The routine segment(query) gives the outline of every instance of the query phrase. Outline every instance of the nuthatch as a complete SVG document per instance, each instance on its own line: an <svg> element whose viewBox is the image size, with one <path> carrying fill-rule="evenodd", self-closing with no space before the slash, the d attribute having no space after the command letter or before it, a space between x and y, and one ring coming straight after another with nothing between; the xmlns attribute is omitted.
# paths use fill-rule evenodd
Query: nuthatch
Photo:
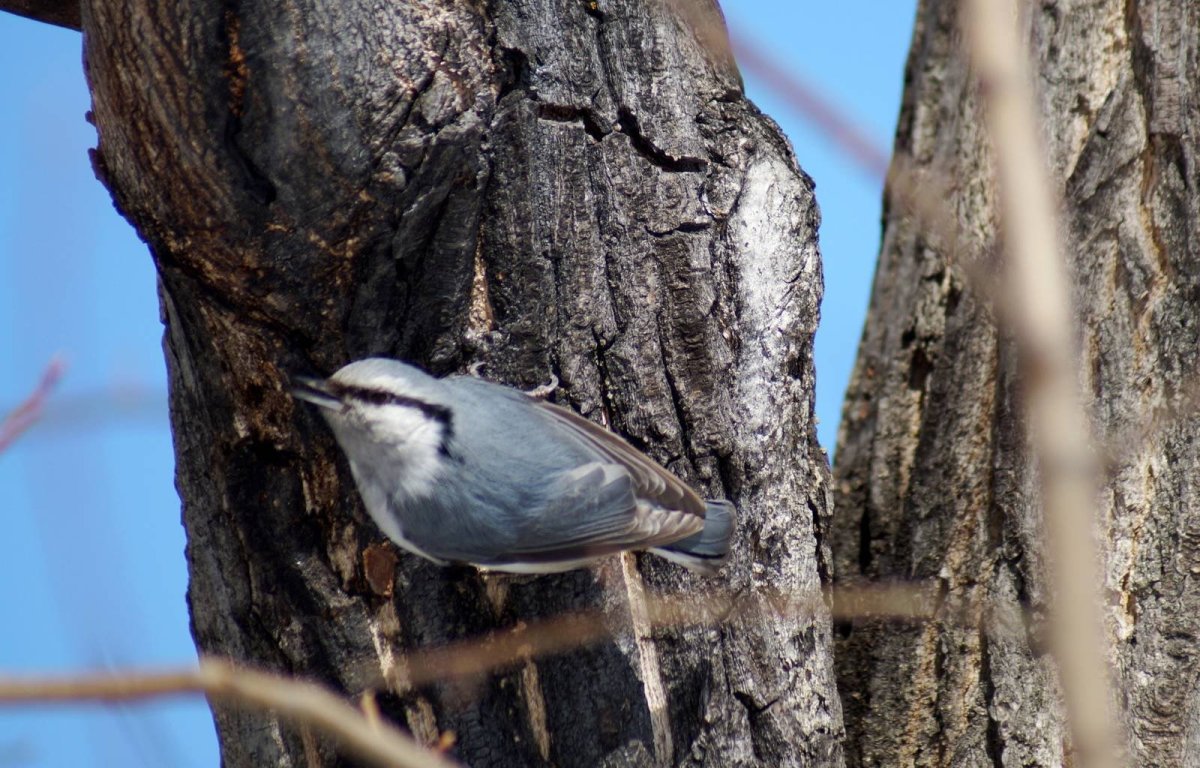
<svg viewBox="0 0 1200 768"><path fill-rule="evenodd" d="M622 550L648 550L704 574L714 574L728 557L736 520L734 507L726 501L703 501L692 489L616 435L566 409L535 399L515 389L464 375L437 379L404 362L375 358L349 363L328 379L294 378L294 395L318 406L345 454L368 513L384 533L404 549L438 563L466 562L484 569L520 573L545 573L572 569Z"/></svg>

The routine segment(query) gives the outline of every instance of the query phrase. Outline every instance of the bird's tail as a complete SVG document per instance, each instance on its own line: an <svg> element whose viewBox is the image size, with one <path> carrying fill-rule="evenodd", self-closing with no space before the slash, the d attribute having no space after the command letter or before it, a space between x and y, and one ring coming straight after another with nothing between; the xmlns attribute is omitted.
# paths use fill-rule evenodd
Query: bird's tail
<svg viewBox="0 0 1200 768"><path fill-rule="evenodd" d="M736 527L736 510L732 503L725 501L707 501L704 529L698 533L665 546L652 549L652 552L704 575L714 575L727 561Z"/></svg>

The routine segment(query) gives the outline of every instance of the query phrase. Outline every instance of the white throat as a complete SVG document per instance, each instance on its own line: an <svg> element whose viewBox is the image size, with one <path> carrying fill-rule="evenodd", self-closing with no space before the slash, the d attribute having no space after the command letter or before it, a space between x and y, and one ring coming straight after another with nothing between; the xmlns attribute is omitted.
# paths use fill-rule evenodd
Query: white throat
<svg viewBox="0 0 1200 768"><path fill-rule="evenodd" d="M368 495L367 485L378 486L371 494L391 497L393 502L401 503L430 495L447 459L443 453L445 426L443 422L429 417L418 408L390 405L371 408L365 412L343 416L339 414L330 419L335 435L350 459L364 497Z"/></svg>

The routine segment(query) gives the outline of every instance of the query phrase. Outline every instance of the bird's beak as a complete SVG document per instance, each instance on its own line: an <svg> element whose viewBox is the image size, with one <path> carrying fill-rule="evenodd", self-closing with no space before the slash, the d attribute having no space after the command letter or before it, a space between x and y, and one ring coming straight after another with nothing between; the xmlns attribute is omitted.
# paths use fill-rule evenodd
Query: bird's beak
<svg viewBox="0 0 1200 768"><path fill-rule="evenodd" d="M325 379L297 376L291 376L290 381L292 394L297 398L314 404L320 407L330 409L340 409L343 403L336 395L332 393Z"/></svg>

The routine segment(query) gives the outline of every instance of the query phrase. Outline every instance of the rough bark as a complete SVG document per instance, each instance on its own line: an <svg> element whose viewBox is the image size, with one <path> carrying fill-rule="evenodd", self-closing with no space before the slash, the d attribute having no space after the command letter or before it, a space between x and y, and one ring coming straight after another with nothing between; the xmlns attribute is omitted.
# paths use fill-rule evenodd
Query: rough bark
<svg viewBox="0 0 1200 768"><path fill-rule="evenodd" d="M957 254L946 253L944 233L932 232L889 201L870 313L845 407L835 468L836 508L833 541L836 578L845 583L869 579L930 579L942 610L939 621L906 629L865 622L838 627L838 670L847 726L847 763L854 765L1061 765L1071 759L1054 670L1042 631L1047 600L1040 518L1011 340L997 327L987 280L965 278L962 260L994 261L996 212L989 156L973 85L960 51L956 1L923 0L914 34L896 150L951 186L946 202L959 226ZM1095 432L1111 456L1096 509L1102 553L1107 627L1135 765L1183 766L1200 763L1199 645L1200 623L1200 424L1195 411L1200 334L1200 200L1197 190L1198 105L1197 4L1154 0L1029 3L1025 23L1038 74L1047 156L1059 182L1083 357L1082 372ZM1028 611L1029 625L1002 620Z"/></svg>
<svg viewBox="0 0 1200 768"><path fill-rule="evenodd" d="M827 566L821 533L829 514L827 469L813 433L811 344L821 291L813 189L775 125L745 100L736 67L659 2L316 2L99 0L85 4L82 23L99 143L93 161L116 203L149 244L159 270L180 494L187 533L193 631L200 650L325 681L351 695L394 678L394 650L431 645L566 611L602 606L618 635L608 644L526 664L473 687L383 691L382 711L426 741L452 730L456 755L471 765L840 765L841 724L826 615L650 632L636 621L639 586L659 592L812 590ZM526 388L559 376L558 401L609 424L704 492L736 500L743 521L733 562L718 580L705 581L652 558L612 559L596 571L487 585L472 569L443 569L402 553L385 579L364 573L364 550L383 538L363 514L345 463L318 417L286 393L287 372L329 372L347 361L378 354L410 359L441 375L484 361L487 376ZM229 765L310 765L302 738L270 717L218 707L222 758ZM701 3L701 18L721 29L716 6ZM320 761L335 762L330 744L320 744Z"/></svg>

